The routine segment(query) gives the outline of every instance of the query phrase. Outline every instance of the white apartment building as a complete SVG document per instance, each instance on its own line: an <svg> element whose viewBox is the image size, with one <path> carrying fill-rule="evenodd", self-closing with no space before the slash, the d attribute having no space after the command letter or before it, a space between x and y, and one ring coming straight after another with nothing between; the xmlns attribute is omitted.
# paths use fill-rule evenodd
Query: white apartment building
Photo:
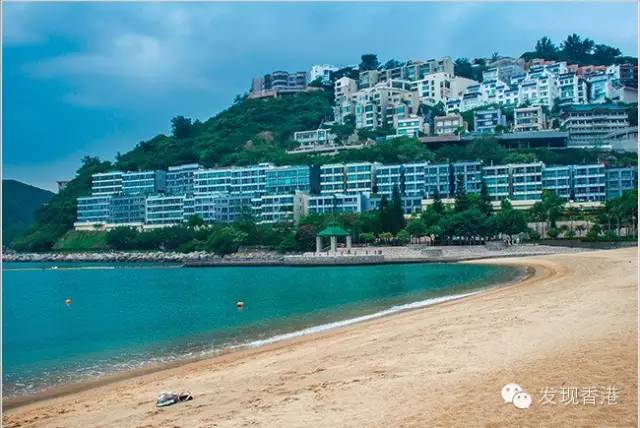
<svg viewBox="0 0 640 428"><path fill-rule="evenodd" d="M350 99L352 95L358 91L358 85L355 80L345 76L343 76L335 81L334 86L334 96L336 103L342 102Z"/></svg>
<svg viewBox="0 0 640 428"><path fill-rule="evenodd" d="M312 65L309 75L309 82L313 82L319 78L324 85L330 83L331 72L339 71L339 66L324 64L322 65Z"/></svg>
<svg viewBox="0 0 640 428"><path fill-rule="evenodd" d="M452 115L440 116L436 116L434 119L434 131L435 135L453 135L467 130L467 125L460 114L450 114Z"/></svg>
<svg viewBox="0 0 640 428"><path fill-rule="evenodd" d="M583 104L587 103L588 99L588 93L587 82L579 76L574 73L565 73L558 76L559 94L559 101L560 105Z"/></svg>
<svg viewBox="0 0 640 428"><path fill-rule="evenodd" d="M547 128L545 112L541 106L536 106L534 107L523 107L514 109L514 132L535 131L539 131Z"/></svg>
<svg viewBox="0 0 640 428"><path fill-rule="evenodd" d="M417 137L421 132L425 132L425 126L424 119L420 116L414 115L410 115L402 118L396 118L394 122L394 127L396 130L396 136L400 136Z"/></svg>

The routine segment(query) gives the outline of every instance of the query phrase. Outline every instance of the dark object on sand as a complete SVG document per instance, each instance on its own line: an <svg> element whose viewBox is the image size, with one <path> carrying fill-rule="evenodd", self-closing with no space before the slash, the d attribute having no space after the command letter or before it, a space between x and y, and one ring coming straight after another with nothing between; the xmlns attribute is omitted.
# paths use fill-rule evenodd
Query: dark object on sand
<svg viewBox="0 0 640 428"><path fill-rule="evenodd" d="M175 404L179 402L188 401L193 399L193 398L190 392L184 392L179 394L170 392L166 392L161 394L160 394L158 398L156 403L157 407L163 407Z"/></svg>

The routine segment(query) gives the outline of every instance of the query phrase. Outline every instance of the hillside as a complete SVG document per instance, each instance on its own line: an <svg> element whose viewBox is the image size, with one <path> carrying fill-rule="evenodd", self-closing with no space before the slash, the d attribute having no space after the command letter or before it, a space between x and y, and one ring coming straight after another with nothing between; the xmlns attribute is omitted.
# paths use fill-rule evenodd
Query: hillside
<svg viewBox="0 0 640 428"><path fill-rule="evenodd" d="M538 160L551 164L565 164L591 162L603 159L602 153L588 150L567 150L556 152L547 150L507 151L493 137L479 139L465 146L446 146L432 152L417 140L405 137L381 142L363 149L342 152L336 156L288 155L286 149L293 146L292 135L295 131L313 129L332 116L330 92L317 91L274 99L238 99L230 108L203 122L178 116L172 120L173 135L160 135L136 145L130 152L118 154L114 163L87 156L83 160L83 165L65 189L51 199L48 205L37 211L34 224L11 244L17 251L45 251L53 248L59 238L72 228L76 215L77 197L90 194L91 174L115 169L132 171L152 169L197 162L206 167L253 164L266 161L278 164L318 164L334 162L375 161L385 163L395 163L426 160L437 161L451 161L476 159L490 163L534 161ZM608 153L607 160L614 163L635 163L635 156ZM362 133L361 137L377 137L376 132ZM343 136L352 130L339 129Z"/></svg>
<svg viewBox="0 0 640 428"><path fill-rule="evenodd" d="M15 180L7 179L3 181L2 203L3 205L3 221L2 226L3 244L7 244L12 241L15 237L25 232L34 219L34 215L35 211L47 203L54 195L51 191L41 189Z"/></svg>

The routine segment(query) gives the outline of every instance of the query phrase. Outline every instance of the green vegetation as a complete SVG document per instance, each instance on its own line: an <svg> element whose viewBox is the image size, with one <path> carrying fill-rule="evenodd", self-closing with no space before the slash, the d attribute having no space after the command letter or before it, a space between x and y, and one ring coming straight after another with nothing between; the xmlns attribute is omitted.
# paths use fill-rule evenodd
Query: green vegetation
<svg viewBox="0 0 640 428"><path fill-rule="evenodd" d="M597 44L592 40L588 38L584 38L574 33L566 37L566 39L557 47L552 40L545 36L536 42L534 51L524 53L522 57L527 60L534 58L542 58L548 60L564 61L574 64L604 65L626 63L637 63L637 58L622 56L621 51L617 48L602 44Z"/></svg>
<svg viewBox="0 0 640 428"><path fill-rule="evenodd" d="M2 233L3 245L7 245L16 237L22 234L28 229L29 225L33 222L35 211L47 203L54 195L52 192L42 189L14 180L7 179L2 181L2 197L3 213Z"/></svg>
<svg viewBox="0 0 640 428"><path fill-rule="evenodd" d="M99 251L108 249L106 238L107 233L103 231L90 232L70 230L61 237L54 245L53 249L60 251Z"/></svg>

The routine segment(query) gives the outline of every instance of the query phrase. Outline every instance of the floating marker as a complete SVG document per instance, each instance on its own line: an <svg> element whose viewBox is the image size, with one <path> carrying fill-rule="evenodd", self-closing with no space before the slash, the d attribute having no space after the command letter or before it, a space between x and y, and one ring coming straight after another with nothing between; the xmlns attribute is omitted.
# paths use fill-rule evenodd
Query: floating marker
<svg viewBox="0 0 640 428"><path fill-rule="evenodd" d="M244 302L242 301L238 301L236 304L236 305L238 309L242 309L244 306Z"/></svg>
<svg viewBox="0 0 640 428"><path fill-rule="evenodd" d="M66 300L65 298L65 303L68 307L69 306L72 304L72 299L68 298Z"/></svg>

